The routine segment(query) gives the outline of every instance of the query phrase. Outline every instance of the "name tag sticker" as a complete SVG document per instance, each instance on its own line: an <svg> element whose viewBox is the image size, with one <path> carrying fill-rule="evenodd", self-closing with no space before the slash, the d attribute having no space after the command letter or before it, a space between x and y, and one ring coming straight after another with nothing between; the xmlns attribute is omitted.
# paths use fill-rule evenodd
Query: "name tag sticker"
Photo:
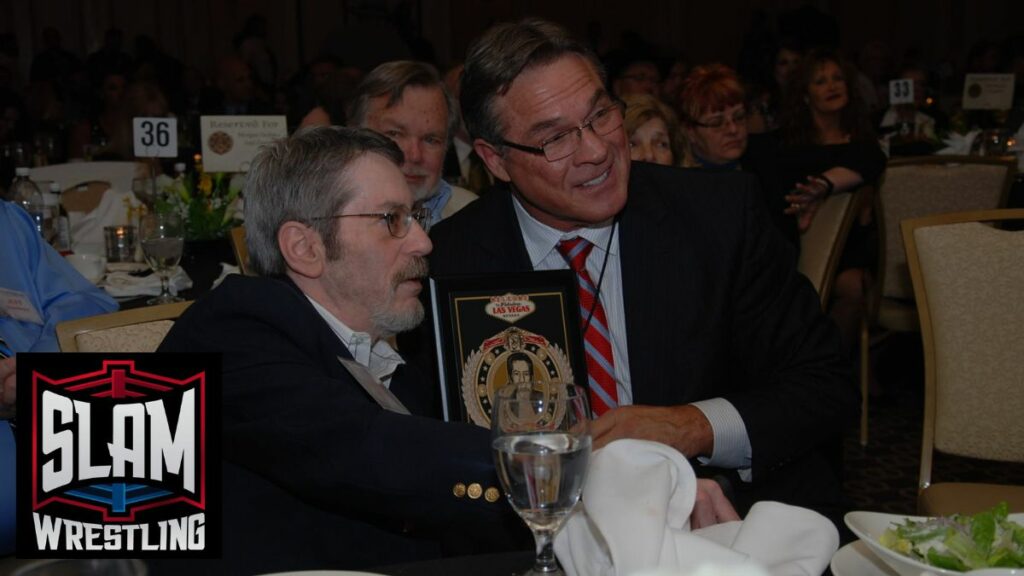
<svg viewBox="0 0 1024 576"><path fill-rule="evenodd" d="M27 294L18 291L6 289L0 289L0 316L5 316L18 320L36 324L43 325L44 322L39 312L32 303Z"/></svg>

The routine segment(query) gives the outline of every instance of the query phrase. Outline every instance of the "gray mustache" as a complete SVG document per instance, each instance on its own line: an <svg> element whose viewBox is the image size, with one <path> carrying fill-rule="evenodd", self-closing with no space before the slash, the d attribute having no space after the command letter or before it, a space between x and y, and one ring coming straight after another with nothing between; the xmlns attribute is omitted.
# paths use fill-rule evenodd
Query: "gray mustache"
<svg viewBox="0 0 1024 576"><path fill-rule="evenodd" d="M393 280L393 285L396 286L402 282L409 280L418 279L426 277L429 272L429 267L428 260L423 257L414 257L409 263L398 272Z"/></svg>

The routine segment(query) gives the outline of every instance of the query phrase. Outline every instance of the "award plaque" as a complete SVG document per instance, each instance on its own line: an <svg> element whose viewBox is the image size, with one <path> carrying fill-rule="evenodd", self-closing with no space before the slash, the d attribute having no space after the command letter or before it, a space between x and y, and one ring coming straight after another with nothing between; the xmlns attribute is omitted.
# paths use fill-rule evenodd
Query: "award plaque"
<svg viewBox="0 0 1024 576"><path fill-rule="evenodd" d="M446 421L467 421L489 428L492 404L497 390L510 383L531 382L540 385L556 381L586 385L586 366L580 331L580 316L575 275L569 269L489 276L431 278L431 291L444 417Z"/></svg>

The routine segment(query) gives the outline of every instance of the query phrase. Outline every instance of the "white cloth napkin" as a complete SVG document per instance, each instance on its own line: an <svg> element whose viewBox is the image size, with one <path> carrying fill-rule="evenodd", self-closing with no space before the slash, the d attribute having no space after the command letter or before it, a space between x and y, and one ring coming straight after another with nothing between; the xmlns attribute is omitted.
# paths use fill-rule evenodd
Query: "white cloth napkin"
<svg viewBox="0 0 1024 576"><path fill-rule="evenodd" d="M111 187L104 192L99 204L92 212L68 212L68 222L71 227L72 250L89 254L104 255L106 250L103 243L103 226L122 226L128 223L128 204L136 208L142 204L130 190L126 192Z"/></svg>
<svg viewBox="0 0 1024 576"><path fill-rule="evenodd" d="M115 271L107 274L101 286L107 293L116 298L140 296L158 296L161 291L161 282L159 276L154 273L144 276L134 276L127 272L121 271ZM170 291L176 295L179 291L186 290L192 287L192 280L182 268L178 267L175 273L170 280Z"/></svg>
<svg viewBox="0 0 1024 576"><path fill-rule="evenodd" d="M1013 138L1014 142L1009 148L1010 151L1017 155L1018 161L1018 173L1024 173L1024 122L1022 124L1016 133Z"/></svg>
<svg viewBox="0 0 1024 576"><path fill-rule="evenodd" d="M696 498L696 477L688 461L676 450L663 444L637 440L618 440L593 453L583 495L583 506L572 514L555 540L556 554L568 576L626 576L655 569L670 570L686 574L705 564L730 566L748 563L761 566L774 576L818 575L823 572L839 543L837 530L829 520L812 511L775 502L762 502L755 505L743 521L729 522L691 532L689 518Z"/></svg>
<svg viewBox="0 0 1024 576"><path fill-rule="evenodd" d="M945 155L970 155L972 145L976 137L980 134L980 130L973 130L964 135L952 132L943 141L946 145L946 147L937 151L936 154Z"/></svg>

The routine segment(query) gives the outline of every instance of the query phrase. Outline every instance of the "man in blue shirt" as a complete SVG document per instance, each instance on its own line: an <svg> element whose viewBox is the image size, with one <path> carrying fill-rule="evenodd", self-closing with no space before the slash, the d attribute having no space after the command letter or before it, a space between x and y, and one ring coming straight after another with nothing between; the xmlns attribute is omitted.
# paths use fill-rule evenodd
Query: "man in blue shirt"
<svg viewBox="0 0 1024 576"><path fill-rule="evenodd" d="M56 325L63 321L115 311L118 306L114 300L83 277L48 244L39 235L30 217L20 208L9 202L0 202L0 352L0 415L14 405L15 359L6 357L21 352L57 352ZM0 419L0 555L13 551L14 483L15 455L12 431L7 421Z"/></svg>
<svg viewBox="0 0 1024 576"><path fill-rule="evenodd" d="M0 202L0 335L14 353L58 351L55 327L58 323L68 320L115 311L119 307L113 299L82 276L50 246L41 237L25 212L11 202Z"/></svg>
<svg viewBox="0 0 1024 576"><path fill-rule="evenodd" d="M457 106L435 68L428 63L409 61L394 61L382 64L369 73L358 86L349 109L349 125L374 130L388 137L398 145L404 154L401 169L418 205L428 210L427 228L448 217L478 197L467 189L451 185L442 179L445 155L459 121Z"/></svg>

